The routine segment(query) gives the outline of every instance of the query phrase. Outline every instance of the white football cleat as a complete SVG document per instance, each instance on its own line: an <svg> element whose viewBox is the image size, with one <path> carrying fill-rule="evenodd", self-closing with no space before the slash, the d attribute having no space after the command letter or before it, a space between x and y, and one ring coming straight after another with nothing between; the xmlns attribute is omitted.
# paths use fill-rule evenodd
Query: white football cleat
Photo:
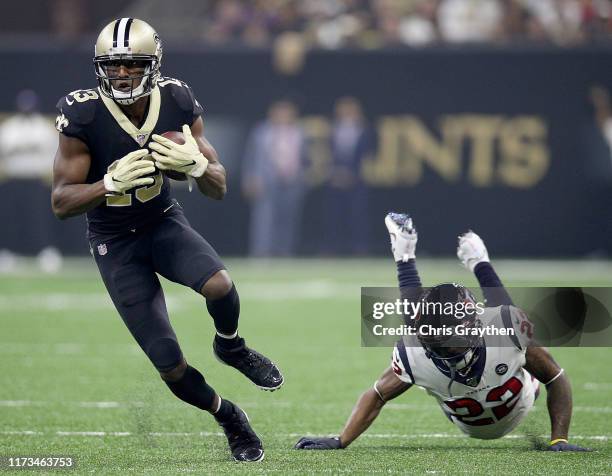
<svg viewBox="0 0 612 476"><path fill-rule="evenodd" d="M457 255L462 264L468 269L473 272L477 264L490 261L487 249L482 239L477 234L470 230L469 231L459 236L458 239Z"/></svg>
<svg viewBox="0 0 612 476"><path fill-rule="evenodd" d="M396 262L406 262L410 259L414 259L418 236L416 230L413 225L412 218L407 214L390 212L385 216L385 223L389 232L391 243L391 249Z"/></svg>

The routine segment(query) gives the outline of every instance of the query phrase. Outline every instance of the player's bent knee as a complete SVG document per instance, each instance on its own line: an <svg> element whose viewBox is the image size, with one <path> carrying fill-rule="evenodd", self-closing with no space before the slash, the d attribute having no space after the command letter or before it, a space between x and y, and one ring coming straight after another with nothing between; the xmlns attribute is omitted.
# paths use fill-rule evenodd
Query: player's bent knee
<svg viewBox="0 0 612 476"><path fill-rule="evenodd" d="M166 337L155 340L146 350L147 355L153 364L165 380L164 374L169 374L170 379L177 373L181 373L180 368L183 367L182 372L183 374L186 367L181 350L178 343L175 339Z"/></svg>
<svg viewBox="0 0 612 476"><path fill-rule="evenodd" d="M166 382L174 382L178 381L183 378L188 367L188 365L184 359L181 363L172 369L167 371L159 371L161 378Z"/></svg>
<svg viewBox="0 0 612 476"><path fill-rule="evenodd" d="M179 380L173 381L164 380L166 384L175 396L186 402L203 410L211 411L217 399L216 393L212 387L210 387L201 373L196 369L186 364L183 376Z"/></svg>
<svg viewBox="0 0 612 476"><path fill-rule="evenodd" d="M228 294L232 288L233 284L228 272L225 270L221 270L216 273L202 286L201 293L206 299L214 300L222 298Z"/></svg>

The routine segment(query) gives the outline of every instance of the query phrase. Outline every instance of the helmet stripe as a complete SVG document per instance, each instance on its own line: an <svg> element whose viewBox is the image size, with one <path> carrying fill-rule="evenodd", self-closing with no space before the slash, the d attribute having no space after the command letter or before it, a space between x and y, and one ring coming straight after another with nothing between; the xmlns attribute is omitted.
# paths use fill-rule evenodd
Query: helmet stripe
<svg viewBox="0 0 612 476"><path fill-rule="evenodd" d="M118 31L119 27L120 19L117 19L115 22L113 34L113 48L115 48L117 47L117 43Z"/></svg>
<svg viewBox="0 0 612 476"><path fill-rule="evenodd" d="M127 21L125 28L124 45L126 47L130 46L129 45L129 38L130 30L133 20L133 18L129 18Z"/></svg>
<svg viewBox="0 0 612 476"><path fill-rule="evenodd" d="M127 18L121 18L119 21L117 31L117 47L124 47L126 42L125 36L126 30L126 26L129 19Z"/></svg>

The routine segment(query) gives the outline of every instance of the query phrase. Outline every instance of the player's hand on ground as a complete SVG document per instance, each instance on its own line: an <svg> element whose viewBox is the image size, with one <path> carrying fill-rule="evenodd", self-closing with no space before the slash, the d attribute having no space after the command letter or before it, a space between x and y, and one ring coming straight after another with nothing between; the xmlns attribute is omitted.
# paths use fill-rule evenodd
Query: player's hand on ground
<svg viewBox="0 0 612 476"><path fill-rule="evenodd" d="M109 172L104 177L104 186L108 192L116 194L122 194L133 188L153 184L154 177L144 177L155 172L155 167L152 161L143 158L150 154L147 149L139 149L128 154L116 162L109 168Z"/></svg>
<svg viewBox="0 0 612 476"><path fill-rule="evenodd" d="M160 135L154 134L152 137L153 142L148 145L153 151L152 155L155 161L155 164L159 170L174 170L191 176L196 178L202 176L207 169L209 161L200 151L196 140L192 135L189 125L182 125L182 132L185 140L185 144L178 144L167 138Z"/></svg>
<svg viewBox="0 0 612 476"><path fill-rule="evenodd" d="M482 239L477 234L470 230L458 237L457 255L462 264L471 271L473 271L476 265L482 262L488 262L490 261L487 249Z"/></svg>
<svg viewBox="0 0 612 476"><path fill-rule="evenodd" d="M578 445L571 444L565 441L559 441L552 445L549 445L546 449L546 451L561 452L588 452L592 451L591 449L578 446Z"/></svg>
<svg viewBox="0 0 612 476"><path fill-rule="evenodd" d="M328 450L343 449L339 437L303 437L295 444L294 449L313 450Z"/></svg>
<svg viewBox="0 0 612 476"><path fill-rule="evenodd" d="M412 218L407 214L391 212L386 215L385 222L390 236L391 244L391 248L396 262L402 261L406 262L410 259L414 259L418 237L416 230L413 225Z"/></svg>

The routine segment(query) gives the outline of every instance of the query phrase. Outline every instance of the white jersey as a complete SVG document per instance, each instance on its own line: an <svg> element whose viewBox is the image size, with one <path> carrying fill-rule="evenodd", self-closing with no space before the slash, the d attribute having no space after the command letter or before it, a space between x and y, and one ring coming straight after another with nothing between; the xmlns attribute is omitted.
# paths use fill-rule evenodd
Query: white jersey
<svg viewBox="0 0 612 476"><path fill-rule="evenodd" d="M466 378L457 377L449 389L450 378L436 365L432 359L427 357L423 348L414 336L408 336L398 342L393 352L392 367L395 373L402 381L422 387L435 398L448 418L470 437L482 439L492 439L501 437L514 429L532 408L539 383L524 369L526 346L531 333L530 324L523 312L516 307L503 305L495 308L487 308L479 318L483 325L493 325L501 328L514 329L514 335L495 338L497 347L487 346L479 350L479 356ZM485 335L485 346L488 339Z"/></svg>

